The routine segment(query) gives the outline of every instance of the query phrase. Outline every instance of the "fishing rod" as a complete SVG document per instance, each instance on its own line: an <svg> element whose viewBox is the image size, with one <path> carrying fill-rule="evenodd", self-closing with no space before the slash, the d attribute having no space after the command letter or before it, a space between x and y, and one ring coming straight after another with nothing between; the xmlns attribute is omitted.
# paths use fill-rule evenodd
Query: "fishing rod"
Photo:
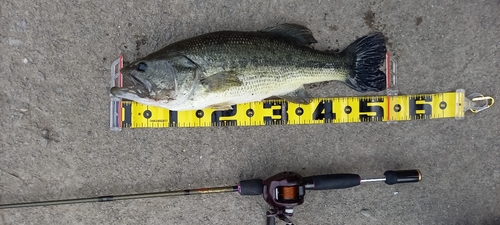
<svg viewBox="0 0 500 225"><path fill-rule="evenodd" d="M209 194L229 192L237 192L241 195L262 195L264 199L272 208L266 213L266 225L276 225L276 218L283 221L288 225L293 225L290 219L293 215L293 207L303 204L305 195L305 190L317 190L340 189L354 187L363 183L380 182L384 182L389 185L400 183L419 182L422 178L421 172L416 169L414 170L389 170L384 173L384 177L363 179L357 174L339 173L341 174L328 174L304 177L295 172L289 171L279 173L264 180L260 179L243 180L238 182L238 185L230 186L194 189L149 193L98 197L92 198L73 199L48 201L8 204L0 204L0 209L46 206L68 204L75 204L93 202L106 202L111 201L161 197L202 194Z"/></svg>

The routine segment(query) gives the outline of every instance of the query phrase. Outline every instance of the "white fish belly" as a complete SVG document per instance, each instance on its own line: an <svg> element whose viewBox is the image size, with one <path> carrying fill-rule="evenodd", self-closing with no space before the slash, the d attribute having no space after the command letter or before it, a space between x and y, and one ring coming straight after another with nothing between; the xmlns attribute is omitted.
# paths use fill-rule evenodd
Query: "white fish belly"
<svg viewBox="0 0 500 225"><path fill-rule="evenodd" d="M241 86L231 87L223 91L210 91L201 86L194 92L190 99L178 105L171 105L166 108L173 110L196 110L216 106L226 106L243 103L259 101L274 96L284 95L294 91L300 88L305 84L333 80L345 80L346 74L339 72L330 70L325 72L317 71L290 71L282 75L268 75L268 71L260 73L253 73L250 75L240 75L239 78L243 83Z"/></svg>

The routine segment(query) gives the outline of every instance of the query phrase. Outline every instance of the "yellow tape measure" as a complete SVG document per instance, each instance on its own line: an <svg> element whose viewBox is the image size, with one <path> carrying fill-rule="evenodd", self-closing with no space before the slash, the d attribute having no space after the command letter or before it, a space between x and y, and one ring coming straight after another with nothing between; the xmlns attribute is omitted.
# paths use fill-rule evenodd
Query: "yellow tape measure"
<svg viewBox="0 0 500 225"><path fill-rule="evenodd" d="M478 112L490 107L494 102L493 98L475 93L466 97L463 88L453 92L449 92L429 94L397 95L397 91L391 87L391 80L395 81L394 73L396 69L395 65L386 65L386 72L388 76L388 96L368 96L350 97L316 98L309 104L298 104L282 100L270 100L234 105L232 110L218 111L211 109L180 111L173 111L163 108L145 105L131 101L125 101L111 97L110 108L110 126L112 130L121 130L122 127L135 128L197 127L226 126L256 126L286 124L291 125L319 124L328 123L348 123L381 121L390 122L428 119L451 118L462 119L466 111ZM117 73L112 69L112 86L121 86L121 74ZM123 64L121 55L112 68ZM388 62L392 62L387 55Z"/></svg>

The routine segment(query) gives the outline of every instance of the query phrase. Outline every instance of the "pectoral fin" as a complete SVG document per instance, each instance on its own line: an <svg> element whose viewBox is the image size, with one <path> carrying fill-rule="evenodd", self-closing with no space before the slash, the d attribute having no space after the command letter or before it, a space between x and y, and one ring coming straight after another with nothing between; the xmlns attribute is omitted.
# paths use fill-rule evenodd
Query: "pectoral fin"
<svg viewBox="0 0 500 225"><path fill-rule="evenodd" d="M285 95L283 95L277 96L287 101L300 104L309 104L311 100L309 96L307 94L303 86L302 87L292 92Z"/></svg>
<svg viewBox="0 0 500 225"><path fill-rule="evenodd" d="M224 91L232 87L236 87L242 85L243 83L238 77L238 73L234 71L223 71L218 73L217 73L208 77L201 79L200 82L202 85L206 86L208 92L217 92Z"/></svg>

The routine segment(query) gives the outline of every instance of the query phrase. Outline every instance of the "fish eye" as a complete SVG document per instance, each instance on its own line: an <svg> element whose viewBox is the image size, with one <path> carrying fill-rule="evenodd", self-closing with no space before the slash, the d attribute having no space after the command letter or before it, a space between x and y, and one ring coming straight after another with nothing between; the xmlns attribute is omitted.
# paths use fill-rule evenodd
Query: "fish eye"
<svg viewBox="0 0 500 225"><path fill-rule="evenodd" d="M147 64L143 62L140 62L138 65L137 70L141 72L145 72L147 68Z"/></svg>

